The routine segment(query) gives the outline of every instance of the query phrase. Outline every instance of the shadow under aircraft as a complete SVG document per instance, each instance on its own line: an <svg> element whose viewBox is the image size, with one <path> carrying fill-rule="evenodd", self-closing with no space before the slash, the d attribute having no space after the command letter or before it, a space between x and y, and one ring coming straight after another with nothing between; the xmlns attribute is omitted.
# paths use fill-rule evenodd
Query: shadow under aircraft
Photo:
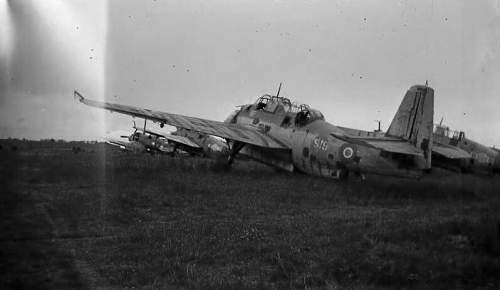
<svg viewBox="0 0 500 290"><path fill-rule="evenodd" d="M434 90L428 86L418 85L412 86L406 93L396 113L388 131L384 135L364 137L352 135L339 127L327 122L321 112L305 104L298 104L280 95L281 83L277 95L266 94L258 98L255 103L240 106L223 122L215 121L146 109L125 105L86 99L78 92L74 91L75 98L83 104L153 121L162 127L166 124L174 126L180 130L188 130L197 134L215 136L225 139L229 145L228 164L232 163L238 154L245 155L260 162L288 171L295 171L318 176L341 179L348 177L350 173L360 176L367 174L375 174L405 177L419 177L425 172L431 169L432 163Z"/></svg>

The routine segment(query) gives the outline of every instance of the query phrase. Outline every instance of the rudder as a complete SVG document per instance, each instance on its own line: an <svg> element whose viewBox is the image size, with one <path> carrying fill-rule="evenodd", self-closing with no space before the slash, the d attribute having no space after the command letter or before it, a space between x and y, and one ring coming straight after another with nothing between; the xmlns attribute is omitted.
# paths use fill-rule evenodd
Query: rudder
<svg viewBox="0 0 500 290"><path fill-rule="evenodd" d="M434 96L434 90L428 86L416 85L410 88L406 93L386 134L387 136L398 137L408 141L416 147L423 150L425 162L424 169L431 169L431 163L433 135Z"/></svg>

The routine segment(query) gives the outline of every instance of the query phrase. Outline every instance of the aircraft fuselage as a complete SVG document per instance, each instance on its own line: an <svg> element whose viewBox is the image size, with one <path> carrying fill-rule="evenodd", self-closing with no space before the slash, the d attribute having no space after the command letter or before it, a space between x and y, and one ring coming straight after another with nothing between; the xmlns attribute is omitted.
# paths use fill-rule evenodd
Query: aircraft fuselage
<svg viewBox="0 0 500 290"><path fill-rule="evenodd" d="M247 144L241 149L240 153L246 155L259 161L288 171L298 171L317 176L339 178L348 171L356 173L362 172L412 177L416 177L420 175L424 166L422 160L414 156L399 156L392 154L386 157L380 150L363 146L358 146L334 137L331 133L346 134L342 129L324 120L323 115L318 111L307 107L297 112L286 110L282 104L275 105L270 101L263 107L258 100L256 103L243 106L225 120L229 123L235 123L259 129L291 149L287 150L278 149L270 150Z"/></svg>
<svg viewBox="0 0 500 290"><path fill-rule="evenodd" d="M500 172L500 156L499 152L475 141L469 139L465 137L465 133L461 131L457 131L453 132L447 127L439 125L436 128L434 135L434 139L436 143L457 147L471 154L471 163L469 167L473 170L480 170L492 172Z"/></svg>

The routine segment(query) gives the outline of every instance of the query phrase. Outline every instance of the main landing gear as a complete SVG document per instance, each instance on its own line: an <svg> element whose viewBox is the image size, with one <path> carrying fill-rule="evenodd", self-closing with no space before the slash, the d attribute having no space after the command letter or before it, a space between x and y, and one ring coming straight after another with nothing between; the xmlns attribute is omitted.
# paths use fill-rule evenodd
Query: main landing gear
<svg viewBox="0 0 500 290"><path fill-rule="evenodd" d="M232 144L228 158L228 165L231 165L234 161L236 154L238 154L240 150L244 147L245 143L239 142L240 141L236 141Z"/></svg>

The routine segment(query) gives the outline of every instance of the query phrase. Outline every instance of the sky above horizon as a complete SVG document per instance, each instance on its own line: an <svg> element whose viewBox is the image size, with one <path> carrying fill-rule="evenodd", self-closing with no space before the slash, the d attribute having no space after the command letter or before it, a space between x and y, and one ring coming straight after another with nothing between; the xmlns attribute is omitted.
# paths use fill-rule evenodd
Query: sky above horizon
<svg viewBox="0 0 500 290"><path fill-rule="evenodd" d="M321 110L332 124L369 130L376 128L375 120L381 120L383 128L387 128L405 92L411 85L428 82L435 90L435 123L442 119L451 127L464 130L467 136L487 145L500 145L500 97L500 0L476 1L400 1L313 0L305 1L221 1L111 0L107 1L65 0L0 0L0 137L59 138L75 140L98 139L106 132L131 128L131 118L84 106L73 100L73 88L81 91L86 97L221 121L238 105L252 102L262 94L276 92L279 83L284 82L281 94ZM152 125L155 131L166 131Z"/></svg>

